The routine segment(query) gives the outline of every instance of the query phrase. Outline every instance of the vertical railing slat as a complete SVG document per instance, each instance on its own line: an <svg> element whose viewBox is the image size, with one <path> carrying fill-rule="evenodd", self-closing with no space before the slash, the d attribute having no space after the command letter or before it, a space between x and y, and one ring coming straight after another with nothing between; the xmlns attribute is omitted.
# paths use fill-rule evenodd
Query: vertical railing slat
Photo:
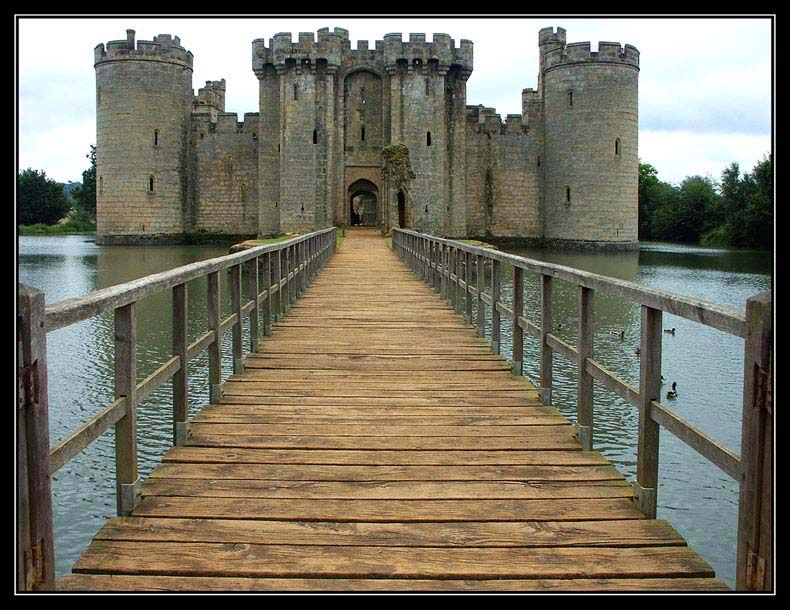
<svg viewBox="0 0 790 610"><path fill-rule="evenodd" d="M219 403L221 395L221 335L219 331L220 325L220 308L219 303L220 295L219 272L212 272L207 275L207 306L208 330L213 331L214 339L208 348L209 362L209 399L212 404Z"/></svg>
<svg viewBox="0 0 790 610"><path fill-rule="evenodd" d="M773 442L772 373L773 351L772 302L770 293L764 293L746 300L746 334L744 350L744 381L742 415L741 471L740 486L736 578L737 590L768 591L773 588L773 492Z"/></svg>
<svg viewBox="0 0 790 610"><path fill-rule="evenodd" d="M180 358L180 367L173 377L173 445L184 445L188 436L188 361L187 357L188 341L188 308L187 285L183 283L173 287L172 292L172 354Z"/></svg>
<svg viewBox="0 0 790 610"><path fill-rule="evenodd" d="M255 353L259 351L260 331L260 317L259 313L260 309L258 298L259 294L259 257L256 257L247 262L248 291L247 289L248 298L254 303L249 315L250 321L250 352Z"/></svg>
<svg viewBox="0 0 790 610"><path fill-rule="evenodd" d="M114 369L115 381L115 399L126 397L126 407L125 414L115 425L116 493L118 516L128 516L137 505L140 494L140 482L138 474L137 448L136 387L136 318L133 303L115 309L114 322L115 365Z"/></svg>
<svg viewBox="0 0 790 610"><path fill-rule="evenodd" d="M544 405L552 405L552 399L553 367L552 349L548 343L547 335L553 332L553 317L552 306L553 278L549 275L541 274L541 334L540 357L540 385L541 399Z"/></svg>
<svg viewBox="0 0 790 610"><path fill-rule="evenodd" d="M588 451L592 450L593 440L593 378L586 370L586 360L593 357L594 317L594 290L579 285L578 290L578 306L579 324L577 349L578 353L577 362L578 373L577 384L577 432L579 441L583 450Z"/></svg>
<svg viewBox="0 0 790 610"><path fill-rule="evenodd" d="M519 375L523 374L523 329L518 322L518 317L523 316L524 310L523 285L523 270L517 266L513 266L513 315L512 338L512 369L515 374Z"/></svg>
<svg viewBox="0 0 790 610"><path fill-rule="evenodd" d="M237 264L230 267L230 281L231 307L232 313L236 314L236 321L232 327L232 343L233 373L236 374L243 372L242 312L241 264Z"/></svg>
<svg viewBox="0 0 790 610"><path fill-rule="evenodd" d="M262 288L266 293L266 298L263 305L263 330L264 336L271 336L272 314L272 302L274 298L272 291L272 253L268 252L263 257L263 284Z"/></svg>
<svg viewBox="0 0 790 610"><path fill-rule="evenodd" d="M492 289L492 320L491 343L494 353L499 355L501 352L501 314L498 308L501 297L501 262L495 259L492 262L491 283Z"/></svg>
<svg viewBox="0 0 790 610"><path fill-rule="evenodd" d="M648 518L656 518L658 472L659 460L659 426L651 417L651 401L660 399L662 339L662 311L643 305L641 309L640 374L640 385L636 481L634 487L636 501L642 513Z"/></svg>
<svg viewBox="0 0 790 610"><path fill-rule="evenodd" d="M483 297L485 278L484 272L485 264L485 258L479 255L475 255L476 288L477 290L477 301L476 332L479 337L484 337L484 332L485 308Z"/></svg>
<svg viewBox="0 0 790 610"><path fill-rule="evenodd" d="M55 591L54 537L49 453L48 382L45 299L44 293L27 286L19 285L17 314L18 334L19 398L17 408L17 541L18 545L17 588L21 591Z"/></svg>

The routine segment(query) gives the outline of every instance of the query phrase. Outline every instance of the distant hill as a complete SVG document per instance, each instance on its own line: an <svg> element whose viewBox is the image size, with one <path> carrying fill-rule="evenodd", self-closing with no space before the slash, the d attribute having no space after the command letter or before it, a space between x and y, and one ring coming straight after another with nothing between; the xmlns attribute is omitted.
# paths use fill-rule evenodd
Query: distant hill
<svg viewBox="0 0 790 610"><path fill-rule="evenodd" d="M82 183L80 182L73 182L69 182L64 184L64 192L68 200L71 200L73 191L78 187L80 187Z"/></svg>

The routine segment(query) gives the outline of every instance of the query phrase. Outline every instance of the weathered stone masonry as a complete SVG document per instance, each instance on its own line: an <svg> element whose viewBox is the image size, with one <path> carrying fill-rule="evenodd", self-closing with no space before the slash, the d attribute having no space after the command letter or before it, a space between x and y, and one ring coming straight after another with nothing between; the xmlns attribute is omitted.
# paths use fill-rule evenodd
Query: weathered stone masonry
<svg viewBox="0 0 790 610"><path fill-rule="evenodd" d="M194 95L192 87L192 54L181 46L179 38L163 35L135 43L135 31L128 30L126 39L98 45L94 51L97 81L97 242L102 243L137 243L152 240L181 240L198 235L267 236L359 222L387 228L399 225L449 237L526 240L538 243L604 246L626 248L637 246L638 112L639 52L630 45L602 42L594 53L588 43L567 44L564 29L545 28L539 32L540 65L537 90L522 90L522 113L502 120L493 108L466 105L466 83L473 70L472 42L436 33L429 44L423 34L387 34L370 49L366 40L352 49L347 30L323 28L316 33L299 33L296 43L288 32L252 41L252 69L259 82L259 109L242 117L225 112L225 80L210 81Z"/></svg>

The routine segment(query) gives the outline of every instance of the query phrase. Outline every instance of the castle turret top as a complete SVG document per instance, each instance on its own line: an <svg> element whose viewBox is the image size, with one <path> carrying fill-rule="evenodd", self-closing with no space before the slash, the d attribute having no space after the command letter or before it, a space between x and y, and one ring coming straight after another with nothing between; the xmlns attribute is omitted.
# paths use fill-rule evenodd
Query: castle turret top
<svg viewBox="0 0 790 610"><path fill-rule="evenodd" d="M168 34L161 34L154 37L153 41L138 40L135 46L135 30L128 29L126 39L110 41L105 45L101 43L95 47L94 52L95 65L106 62L129 60L155 61L180 64L192 69L193 59L192 53L181 46L179 37Z"/></svg>

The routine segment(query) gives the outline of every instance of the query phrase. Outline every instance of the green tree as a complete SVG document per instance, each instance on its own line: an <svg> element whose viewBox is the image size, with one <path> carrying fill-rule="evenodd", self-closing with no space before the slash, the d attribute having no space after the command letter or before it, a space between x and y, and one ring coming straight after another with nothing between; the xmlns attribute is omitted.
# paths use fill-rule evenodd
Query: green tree
<svg viewBox="0 0 790 610"><path fill-rule="evenodd" d="M771 248L773 240L773 180L772 159L770 156L757 164L749 175L745 176L744 181L749 185L744 188L745 202L742 216L743 226L741 233L741 245L765 248Z"/></svg>
<svg viewBox="0 0 790 610"><path fill-rule="evenodd" d="M29 168L18 173L17 192L17 225L43 224L54 225L68 213L70 206L63 189L63 185L47 177L44 171L34 170Z"/></svg>
<svg viewBox="0 0 790 610"><path fill-rule="evenodd" d="M96 217L96 147L91 144L89 154L86 155L91 164L89 169L85 170L82 175L82 184L73 191L72 198L72 202L74 207L76 220L83 222L95 223Z"/></svg>

